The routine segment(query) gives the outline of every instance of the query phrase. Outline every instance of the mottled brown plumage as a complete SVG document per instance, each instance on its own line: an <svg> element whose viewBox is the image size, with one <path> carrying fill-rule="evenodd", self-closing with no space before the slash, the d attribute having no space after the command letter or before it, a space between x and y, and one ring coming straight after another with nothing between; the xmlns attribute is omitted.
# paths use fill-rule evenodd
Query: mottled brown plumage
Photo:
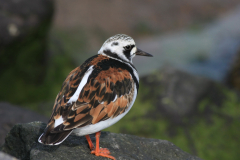
<svg viewBox="0 0 240 160"><path fill-rule="evenodd" d="M129 36L121 34L109 38L103 45L99 51L98 54L88 59L80 66L71 71L63 83L60 91L56 97L51 117L45 130L38 140L41 143L48 145L57 145L61 143L74 131L74 133L81 136L85 134L92 154L109 158L116 159L110 155L109 149L103 148L99 149L99 139L101 130L114 124L127 114L133 105L137 95L139 86L139 79L136 68L132 65L132 59L135 55L150 56L151 55L136 48L134 40ZM88 134L91 134L96 132L96 148L94 147Z"/></svg>
<svg viewBox="0 0 240 160"><path fill-rule="evenodd" d="M134 81L131 77L130 73L126 69L109 67L109 70L101 70L94 79L90 79L88 83L84 87L81 92L76 102L69 104L67 102L75 92L84 75L82 72L86 70L89 66L95 65L95 68L99 68L98 63L103 60L109 60L109 58L103 55L99 55L90 60L92 61L86 65L85 63L71 71L63 83L62 87L59 93L56 98L52 114L48 124L48 128L47 133L63 132L71 130L75 128L79 128L91 124L95 124L101 121L116 117L117 116L125 111L129 105L132 99L134 90L133 89ZM61 115L64 121L61 125L54 129L53 128L55 120L60 118ZM113 102L114 98L116 100Z"/></svg>

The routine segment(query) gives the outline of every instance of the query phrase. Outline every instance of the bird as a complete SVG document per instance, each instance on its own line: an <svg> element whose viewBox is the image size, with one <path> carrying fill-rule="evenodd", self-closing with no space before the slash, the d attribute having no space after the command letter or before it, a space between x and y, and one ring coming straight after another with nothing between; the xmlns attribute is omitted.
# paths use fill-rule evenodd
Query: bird
<svg viewBox="0 0 240 160"><path fill-rule="evenodd" d="M60 145L72 132L80 136L85 136L92 154L99 156L106 157L115 160L115 159L107 148L99 148L99 143L101 132L104 129L116 123L127 114L132 107L137 96L139 87L139 76L136 69L133 64L132 60L136 55L152 57L152 55L137 48L133 38L124 34L118 34L109 38L104 42L97 55L92 56L81 65L70 72L64 81L60 90L55 100L51 116L45 129L39 138L37 142L47 145ZM96 141L96 148L93 144L89 135L95 133Z"/></svg>

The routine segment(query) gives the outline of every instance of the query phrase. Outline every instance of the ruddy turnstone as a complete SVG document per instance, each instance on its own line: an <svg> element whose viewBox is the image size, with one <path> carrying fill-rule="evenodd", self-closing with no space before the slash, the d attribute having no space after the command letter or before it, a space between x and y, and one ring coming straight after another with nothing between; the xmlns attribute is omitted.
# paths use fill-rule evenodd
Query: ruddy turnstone
<svg viewBox="0 0 240 160"><path fill-rule="evenodd" d="M39 142L46 145L58 145L64 141L72 132L81 136L85 135L92 153L98 156L106 157L111 159L115 159L110 153L107 148L99 148L100 131L114 124L127 114L131 108L137 96L139 85L139 79L137 71L133 65L132 60L135 55L148 56L153 56L137 48L133 39L125 34L118 34L106 40L98 52L98 54L88 59L80 66L71 71L63 83L62 87L55 100L55 102L50 119L44 132L38 139ZM89 134L96 133L96 146L95 148L89 136Z"/></svg>

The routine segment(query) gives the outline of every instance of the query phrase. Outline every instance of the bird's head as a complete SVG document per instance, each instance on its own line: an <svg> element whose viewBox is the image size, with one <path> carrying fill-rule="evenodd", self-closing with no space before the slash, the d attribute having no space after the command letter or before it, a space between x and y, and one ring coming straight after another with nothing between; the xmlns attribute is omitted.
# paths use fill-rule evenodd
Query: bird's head
<svg viewBox="0 0 240 160"><path fill-rule="evenodd" d="M132 60L135 55L147 56L152 57L152 55L137 48L135 43L133 39L131 37L124 34L118 34L114 36L113 36L106 40L98 52L98 54L106 55L107 56L112 58L119 59L123 61L132 63Z"/></svg>

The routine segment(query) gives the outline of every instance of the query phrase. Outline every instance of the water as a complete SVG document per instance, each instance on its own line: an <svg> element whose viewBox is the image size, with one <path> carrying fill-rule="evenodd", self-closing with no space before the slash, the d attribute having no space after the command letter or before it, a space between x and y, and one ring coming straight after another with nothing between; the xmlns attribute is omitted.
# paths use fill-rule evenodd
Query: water
<svg viewBox="0 0 240 160"><path fill-rule="evenodd" d="M141 75L145 75L157 69L166 64L175 66L196 75L204 76L218 81L223 81L233 62L234 62L234 58L237 52L240 48L240 6L233 11L221 17L213 23L208 25L203 29L199 31L182 31L154 37L137 42L139 48L150 53L155 56L152 58L146 58L138 57L134 59L134 63L138 70Z"/></svg>

